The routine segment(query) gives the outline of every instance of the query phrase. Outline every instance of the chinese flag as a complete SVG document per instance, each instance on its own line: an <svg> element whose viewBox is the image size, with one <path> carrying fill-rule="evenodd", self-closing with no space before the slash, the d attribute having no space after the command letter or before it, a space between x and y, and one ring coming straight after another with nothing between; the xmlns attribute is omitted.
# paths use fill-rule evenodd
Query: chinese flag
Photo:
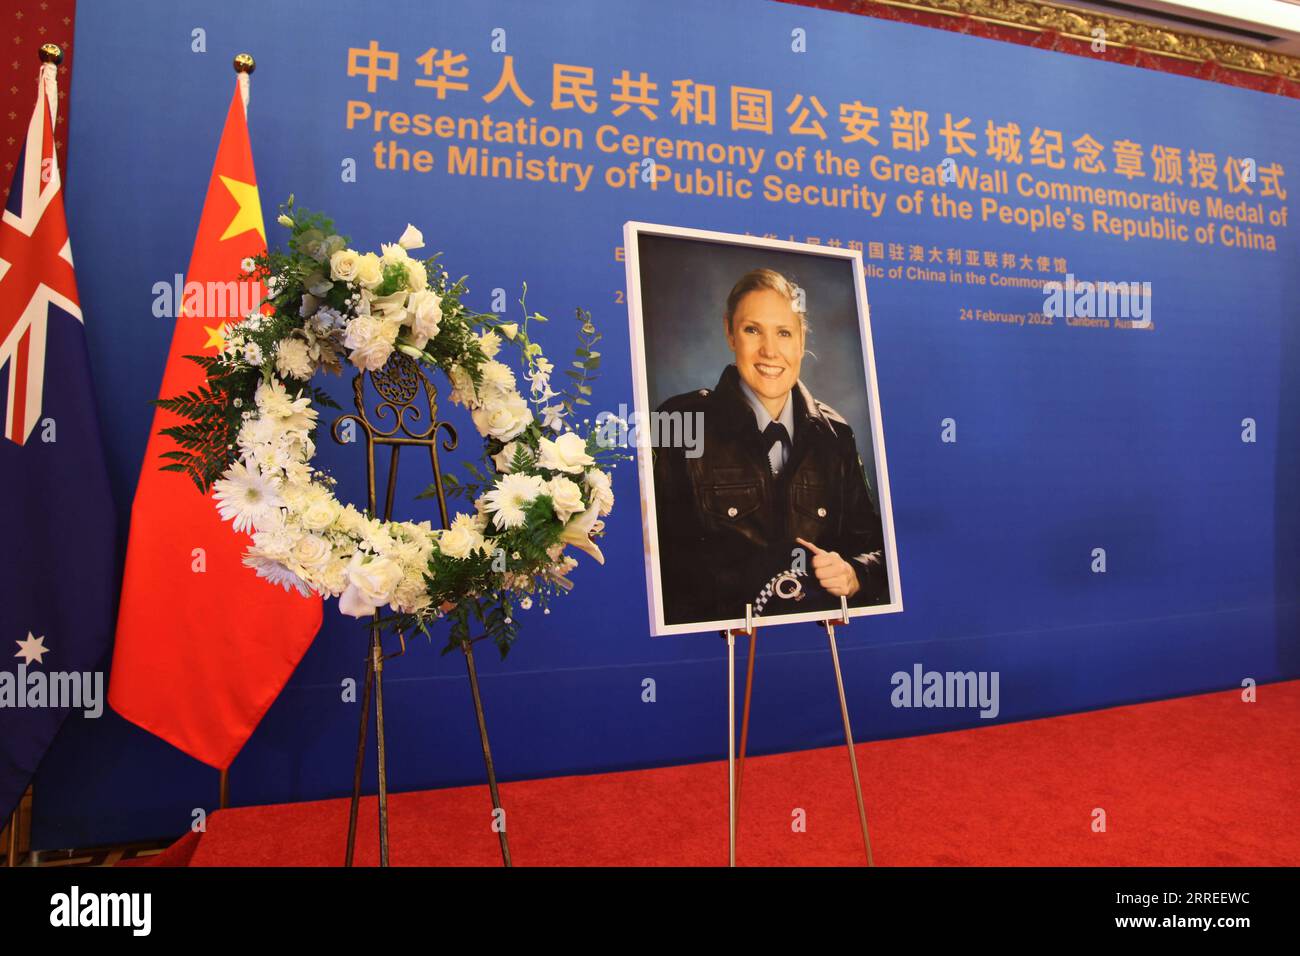
<svg viewBox="0 0 1300 956"><path fill-rule="evenodd" d="M249 539L221 520L213 499L200 493L187 474L159 470L170 461L160 455L177 446L159 430L182 422L172 413L157 408L135 493L108 700L118 714L219 770L228 767L286 683L320 627L322 610L319 597L305 598L257 577L241 560ZM240 295L207 295L207 290L229 290L244 270L243 261L267 249L243 100L236 86L209 183L188 272L184 302L179 311L159 396L180 396L207 381L203 368L183 356L213 354L221 347L223 322L242 319ZM250 312L258 298L245 294L244 303ZM204 292L203 301L191 293L196 284Z"/></svg>

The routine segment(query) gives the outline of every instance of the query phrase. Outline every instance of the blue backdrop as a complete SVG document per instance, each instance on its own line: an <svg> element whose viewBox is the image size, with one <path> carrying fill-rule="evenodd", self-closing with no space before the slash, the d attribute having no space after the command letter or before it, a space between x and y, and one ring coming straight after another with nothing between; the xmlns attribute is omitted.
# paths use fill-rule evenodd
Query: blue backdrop
<svg viewBox="0 0 1300 956"><path fill-rule="evenodd" d="M945 157L944 116L968 118L978 156L958 162L1069 182L1156 191L1149 152L1158 143L1300 170L1300 104L1280 97L916 27L754 0L463 4L392 0L381 9L353 4L232 0L219 6L148 2L81 4L76 25L68 212L119 520L124 529L171 329L151 314L152 286L186 267L239 51L257 56L249 121L271 241L275 204L292 191L301 204L330 212L361 249L395 239L409 220L472 286L471 305L487 310L493 289L529 285L529 304L554 318L541 340L557 356L569 347L573 306L589 307L606 335L594 409L632 405L620 228L629 219L792 238L885 244L869 265L905 265L915 247L959 250L960 272L1151 281L1155 329L1114 331L962 321L961 309L1023 313L1043 308L1038 290L868 277L905 613L859 621L842 633L842 658L856 732L864 740L981 725L974 710L892 708L890 674L912 668L1001 671L1001 722L1283 679L1300 673L1296 620L1300 385L1297 244L1289 228L1251 227L1277 236L1274 252L954 219L897 211L897 197L923 187L856 179L889 197L883 215L763 199L761 178L846 184L847 179L776 169L774 151L803 145L933 166ZM507 779L715 759L725 752L725 651L718 637L648 638L636 469L618 467L604 569L583 560L574 593L545 618L535 613L506 663L484 652L479 665L498 770ZM69 721L36 778L34 846L58 847L179 834L216 801L216 773L112 715ZM234 803L304 800L349 792L358 705L341 702L340 681L361 675L363 633L331 607L313 648L231 771ZM386 671L390 786L398 790L477 782L484 776L462 661L419 644ZM348 101L410 114L524 117L585 132L584 150L489 144L493 152L595 164L588 187L448 174L450 139L346 125ZM835 744L841 732L824 636L803 625L766 633L758 667L751 745L758 753ZM604 168L638 162L638 156L599 152L592 138L602 124L639 134L765 147L758 195L748 201L605 185ZM671 111L674 79L716 86L716 124L684 125ZM592 68L595 110L552 108L555 63ZM771 91L771 132L731 129L733 85ZM840 105L858 100L878 108L877 146L841 140ZM387 140L432 154L432 172L378 170L371 150ZM986 157L985 123L1019 123L1024 164ZM359 459L326 443L319 454L349 500L361 501ZM891 141L894 110L926 110L930 144L914 152ZM1034 127L1063 131L1065 170L1029 165ZM347 74L351 48L398 53L394 78ZM445 49L468 55L463 89L429 87ZM1112 170L1117 139L1145 149L1145 178L1129 182ZM623 70L657 83L653 108L614 99ZM1075 170L1073 141L1088 134L1104 147L1105 175ZM485 105L509 55L530 107L509 92ZM1256 182L1246 199L1274 211L1286 205ZM1217 189L1174 186L1180 196L1230 195L1220 167ZM411 496L427 476L407 474L407 514L431 514ZM744 171L660 158L673 170ZM160 595L158 641L175 639ZM1242 419L1256 420L1258 441L1242 442ZM827 139L790 132L820 120ZM1094 548L1106 549L1106 573L1092 572ZM644 678L657 682L656 702L642 702ZM943 420L956 421L956 442L940 440ZM1000 200L1029 208L1044 203L1010 194ZM343 181L346 159L356 160L356 182ZM1003 253L1031 259L1006 269Z"/></svg>

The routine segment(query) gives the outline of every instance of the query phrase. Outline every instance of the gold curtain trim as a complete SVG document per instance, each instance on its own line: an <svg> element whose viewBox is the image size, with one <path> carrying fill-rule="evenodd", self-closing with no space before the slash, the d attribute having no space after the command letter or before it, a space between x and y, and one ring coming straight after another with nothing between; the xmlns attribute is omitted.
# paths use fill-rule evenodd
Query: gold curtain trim
<svg viewBox="0 0 1300 956"><path fill-rule="evenodd" d="M1212 63L1227 68L1264 76L1278 76L1300 82L1300 58L1267 51L1261 48L1177 31L1155 25L1037 0L871 0L885 6L959 17L963 16L995 24L1038 32L1052 31L1073 39L1091 43L1095 28L1104 29L1107 45L1132 48L1152 54L1195 62Z"/></svg>

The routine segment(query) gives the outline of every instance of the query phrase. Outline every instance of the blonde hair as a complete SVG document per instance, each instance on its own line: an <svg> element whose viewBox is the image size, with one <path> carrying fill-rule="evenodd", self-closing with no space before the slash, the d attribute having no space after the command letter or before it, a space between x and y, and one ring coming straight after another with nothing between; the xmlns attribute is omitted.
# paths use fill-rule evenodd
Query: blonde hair
<svg viewBox="0 0 1300 956"><path fill-rule="evenodd" d="M749 293L762 290L771 290L785 297L790 303L793 311L799 315L803 332L808 333L808 323L806 309L799 309L798 286L780 273L765 267L749 271L734 285L727 298L724 314L724 318L727 330L731 331L734 314L741 300Z"/></svg>

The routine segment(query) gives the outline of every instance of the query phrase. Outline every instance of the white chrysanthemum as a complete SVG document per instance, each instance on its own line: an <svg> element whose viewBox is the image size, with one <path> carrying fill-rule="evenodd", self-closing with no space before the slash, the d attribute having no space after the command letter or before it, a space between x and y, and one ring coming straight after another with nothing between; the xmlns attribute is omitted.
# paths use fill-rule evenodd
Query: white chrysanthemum
<svg viewBox="0 0 1300 956"><path fill-rule="evenodd" d="M488 330L480 334L478 338L480 349L487 358L492 359L498 354L502 344L502 339L495 331Z"/></svg>
<svg viewBox="0 0 1300 956"><path fill-rule="evenodd" d="M357 281L363 288L372 290L380 285L383 281L383 266L378 256L371 251L358 257L357 270Z"/></svg>
<svg viewBox="0 0 1300 956"><path fill-rule="evenodd" d="M483 497L485 510L492 515L493 524L497 527L503 529L518 527L524 523L526 506L534 500L544 490L544 482L539 475L504 475Z"/></svg>
<svg viewBox="0 0 1300 956"><path fill-rule="evenodd" d="M222 520L232 520L235 532L251 531L270 520L270 516L281 506L281 500L274 483L259 471L247 468L242 463L236 462L225 472L224 477L213 484L213 496L217 502Z"/></svg>
<svg viewBox="0 0 1300 956"><path fill-rule="evenodd" d="M342 533L352 538L358 538L366 531L368 518L351 504L347 504L342 507L334 526Z"/></svg>
<svg viewBox="0 0 1300 956"><path fill-rule="evenodd" d="M406 265L409 259L407 251L400 243L381 243L381 262L385 267L393 265Z"/></svg>
<svg viewBox="0 0 1300 956"><path fill-rule="evenodd" d="M309 597L313 593L311 587L298 576L278 562L250 553L243 558L243 564L255 570L257 575L274 584L282 585L287 592L292 588L297 590L304 597Z"/></svg>
<svg viewBox="0 0 1300 956"><path fill-rule="evenodd" d="M243 349L243 358L249 365L258 366L262 364L264 357L261 347L255 342L248 342Z"/></svg>
<svg viewBox="0 0 1300 956"><path fill-rule="evenodd" d="M250 452L263 446L274 443L283 429L275 418L265 415L259 415L243 422L237 437L237 443L241 449Z"/></svg>
<svg viewBox="0 0 1300 956"><path fill-rule="evenodd" d="M255 401L262 414L276 419L281 427L286 430L295 430L305 433L313 428L318 413L311 405L309 396L304 394L296 398L290 397L283 383L273 379L259 385L255 394Z"/></svg>
<svg viewBox="0 0 1300 956"><path fill-rule="evenodd" d="M405 263L408 279L408 287L413 292L426 291L428 284L427 270L423 262L416 259L408 259Z"/></svg>
<svg viewBox="0 0 1300 956"><path fill-rule="evenodd" d="M485 401L491 401L490 396L498 396L505 398L516 393L516 380L513 371L507 366L500 362L493 360L483 363L480 369L481 375L481 390L485 397Z"/></svg>

